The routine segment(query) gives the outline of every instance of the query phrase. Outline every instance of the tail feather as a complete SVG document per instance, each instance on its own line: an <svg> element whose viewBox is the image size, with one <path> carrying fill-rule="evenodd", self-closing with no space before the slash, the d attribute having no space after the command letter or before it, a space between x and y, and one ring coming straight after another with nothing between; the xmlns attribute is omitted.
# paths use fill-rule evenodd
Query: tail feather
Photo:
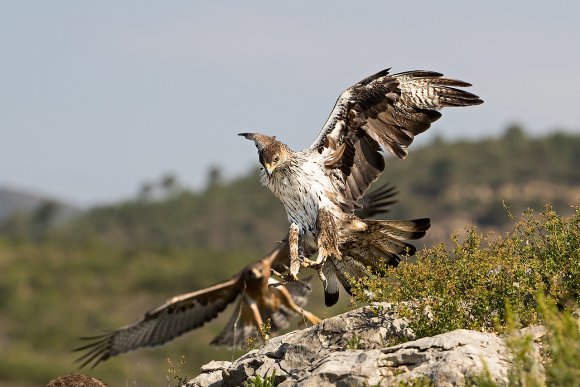
<svg viewBox="0 0 580 387"><path fill-rule="evenodd" d="M339 299L339 284L341 284L347 292L351 293L351 285L350 278L359 278L369 275L369 270L378 271L386 265L395 267L401 260L400 255L412 255L416 253L416 247L406 241L422 238L430 226L430 219L426 218L412 220L362 220L367 226L366 230L353 234L351 238L341 244L341 258L327 259L322 267L322 271L326 278L324 285L325 302L326 306L333 306Z"/></svg>
<svg viewBox="0 0 580 387"><path fill-rule="evenodd" d="M393 238L384 238L371 241L372 246L380 250L386 254L393 254L397 255L402 254L414 255L416 252L416 248L412 244Z"/></svg>
<svg viewBox="0 0 580 387"><path fill-rule="evenodd" d="M430 219L426 218L411 220L363 220L367 226L367 230L360 234L353 235L353 239L344 244L343 251L343 256L349 256L364 265L377 269L384 265L395 266L400 262L402 255L414 255L417 251L415 246L407 242L407 240L415 240L423 237L430 226Z"/></svg>
<svg viewBox="0 0 580 387"><path fill-rule="evenodd" d="M337 275L337 271L331 259L327 259L323 265L322 270L323 273L326 278L324 285L325 305L330 306L335 305L339 298L339 280Z"/></svg>
<svg viewBox="0 0 580 387"><path fill-rule="evenodd" d="M368 275L369 274L365 267L361 263L356 261L349 257L343 257L339 259L330 259L326 261L323 266L323 272L326 278L326 282L324 283L325 305L330 306L335 305L339 298L339 282L349 294L352 294L351 289L352 287L351 280L355 278L360 278Z"/></svg>
<svg viewBox="0 0 580 387"><path fill-rule="evenodd" d="M352 279L362 278L369 275L368 270L361 263L356 261L349 257L344 257L339 260L333 260L337 272L337 276L344 289L350 294L352 294L351 287L352 289Z"/></svg>
<svg viewBox="0 0 580 387"><path fill-rule="evenodd" d="M365 221L369 227L377 227L382 228L386 226L403 231L425 231L429 229L431 224L429 218L418 218L420 219L408 220L377 220L373 221L369 220Z"/></svg>

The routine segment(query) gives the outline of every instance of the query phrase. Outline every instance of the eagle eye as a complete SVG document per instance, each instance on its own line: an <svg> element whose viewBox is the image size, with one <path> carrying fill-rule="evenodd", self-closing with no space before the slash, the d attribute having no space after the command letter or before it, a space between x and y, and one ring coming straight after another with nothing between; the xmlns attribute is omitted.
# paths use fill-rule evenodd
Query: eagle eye
<svg viewBox="0 0 580 387"><path fill-rule="evenodd" d="M279 156L275 156L273 160L274 162L278 162L279 160Z"/></svg>

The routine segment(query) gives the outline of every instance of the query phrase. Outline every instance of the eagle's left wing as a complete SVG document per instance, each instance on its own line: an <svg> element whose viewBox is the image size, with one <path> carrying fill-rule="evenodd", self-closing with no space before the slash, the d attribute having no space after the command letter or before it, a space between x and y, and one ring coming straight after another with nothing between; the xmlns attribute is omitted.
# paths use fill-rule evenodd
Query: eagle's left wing
<svg viewBox="0 0 580 387"><path fill-rule="evenodd" d="M195 328L200 327L214 318L239 296L243 289L243 283L240 272L227 281L204 289L180 295L172 298L162 305L147 312L142 319L130 325L109 332L99 336L83 338L91 343L75 349L75 351L88 351L76 361L82 362L81 367L91 363L93 368L101 362L113 356L140 348L160 345Z"/></svg>
<svg viewBox="0 0 580 387"><path fill-rule="evenodd" d="M309 151L319 153L324 159L327 168L341 171L344 181L340 203L345 211L353 211L371 183L375 181L384 169L385 165L380 150L388 150L400 158L405 158L407 154L407 147L413 142L414 136L427 130L433 122L442 117L439 111L444 107L477 105L483 102L478 96L455 87L468 87L471 84L458 80L444 78L442 74L430 71L413 71L389 75L389 68L366 78L349 88L340 95L327 121Z"/></svg>

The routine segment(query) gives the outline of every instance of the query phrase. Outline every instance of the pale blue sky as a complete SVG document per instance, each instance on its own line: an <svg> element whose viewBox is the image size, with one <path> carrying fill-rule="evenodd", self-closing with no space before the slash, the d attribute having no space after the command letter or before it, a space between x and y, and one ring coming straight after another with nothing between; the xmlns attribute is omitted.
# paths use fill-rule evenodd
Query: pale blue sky
<svg viewBox="0 0 580 387"><path fill-rule="evenodd" d="M535 134L558 128L579 132L580 52L580 1L555 2L537 1L429 1L421 2L355 1L227 2L218 1L1 1L0 11L0 184L36 191L85 205L133 196L139 184L169 171L176 173L182 182L193 187L202 187L209 165L218 165L231 177L258 165L254 145L235 135L245 130L274 134L298 150L311 144L341 90L381 68L392 67L394 72L416 69L434 70L474 83L472 90L485 100L484 106L446 111L442 120L418 139L429 142L437 133L449 138L489 136L501 132L508 122L518 121Z"/></svg>

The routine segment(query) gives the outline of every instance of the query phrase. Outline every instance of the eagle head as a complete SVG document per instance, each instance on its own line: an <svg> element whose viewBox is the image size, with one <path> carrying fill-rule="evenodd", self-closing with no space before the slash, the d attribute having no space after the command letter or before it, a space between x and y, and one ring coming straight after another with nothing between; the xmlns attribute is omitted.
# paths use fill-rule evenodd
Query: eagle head
<svg viewBox="0 0 580 387"><path fill-rule="evenodd" d="M283 166L289 158L291 151L286 145L276 139L275 136L269 136L257 133L240 133L239 135L254 141L258 150L259 160L269 176L272 176L275 170Z"/></svg>
<svg viewBox="0 0 580 387"><path fill-rule="evenodd" d="M247 267L244 271L244 277L245 281L250 281L250 282L261 279L265 276L264 269L263 265L261 263L257 263Z"/></svg>

